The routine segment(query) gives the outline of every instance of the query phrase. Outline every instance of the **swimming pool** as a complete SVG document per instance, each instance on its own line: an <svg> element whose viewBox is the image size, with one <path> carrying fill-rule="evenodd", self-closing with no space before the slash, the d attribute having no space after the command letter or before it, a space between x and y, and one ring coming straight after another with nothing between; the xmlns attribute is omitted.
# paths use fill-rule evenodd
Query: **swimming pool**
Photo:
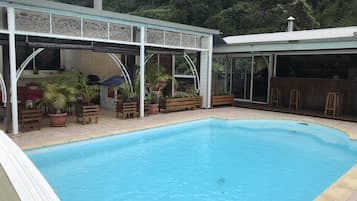
<svg viewBox="0 0 357 201"><path fill-rule="evenodd" d="M166 200L175 201L214 201L234 201L238 200L251 201L256 200L293 201L312 200L350 168L357 163L357 145L349 140L344 134L337 130L317 125L291 121L261 120L231 120L208 119L145 130L119 135L31 150L26 152L30 158L40 170L63 201L100 201L104 200L109 201L119 200L142 201Z"/></svg>

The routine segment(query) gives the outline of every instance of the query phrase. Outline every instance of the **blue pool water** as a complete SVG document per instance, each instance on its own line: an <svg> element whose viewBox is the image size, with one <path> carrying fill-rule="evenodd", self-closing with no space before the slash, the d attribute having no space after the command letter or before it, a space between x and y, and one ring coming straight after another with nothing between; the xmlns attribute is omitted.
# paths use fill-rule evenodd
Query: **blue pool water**
<svg viewBox="0 0 357 201"><path fill-rule="evenodd" d="M289 121L258 120L228 121L216 119L208 119L108 137L27 151L28 155L52 186L63 201L235 201L297 201L312 200L349 169L357 162L357 145L349 140L343 133L333 129L316 125Z"/></svg>

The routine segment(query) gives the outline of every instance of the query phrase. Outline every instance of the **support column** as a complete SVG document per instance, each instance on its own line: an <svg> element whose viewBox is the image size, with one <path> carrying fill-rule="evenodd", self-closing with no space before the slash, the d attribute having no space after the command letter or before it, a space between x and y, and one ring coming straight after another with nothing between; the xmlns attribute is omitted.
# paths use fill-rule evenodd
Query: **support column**
<svg viewBox="0 0 357 201"><path fill-rule="evenodd" d="M11 89L10 84L11 86L10 77L10 73L9 54L9 50L8 45L3 45L3 75L6 87L7 94L7 98L8 102L5 109L4 114L4 130L7 134L8 133L12 130L12 122L11 105L10 101L11 97L10 93Z"/></svg>
<svg viewBox="0 0 357 201"><path fill-rule="evenodd" d="M10 71L11 95L12 120L12 131L14 135L18 134L18 115L17 94L17 90L16 69L16 56L15 35L15 12L14 8L8 7L7 10L8 25L9 35L9 55Z"/></svg>
<svg viewBox="0 0 357 201"><path fill-rule="evenodd" d="M143 118L145 114L144 113L144 107L145 89L145 27L142 26L140 29L140 117Z"/></svg>
<svg viewBox="0 0 357 201"><path fill-rule="evenodd" d="M203 98L203 102L202 107L205 108L211 108L211 93L212 73L212 68L213 48L213 36L210 36L206 37L204 41L203 41L208 50L209 51L202 51L200 55L200 79L201 77L200 84L200 94Z"/></svg>

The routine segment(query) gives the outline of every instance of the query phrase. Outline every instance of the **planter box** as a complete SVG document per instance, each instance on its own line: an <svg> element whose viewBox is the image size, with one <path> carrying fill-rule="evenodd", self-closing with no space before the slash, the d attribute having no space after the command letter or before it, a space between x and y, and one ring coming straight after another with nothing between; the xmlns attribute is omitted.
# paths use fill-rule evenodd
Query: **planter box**
<svg viewBox="0 0 357 201"><path fill-rule="evenodd" d="M216 96L212 96L212 107L222 105L232 105L234 102L234 96L232 95L220 95Z"/></svg>
<svg viewBox="0 0 357 201"><path fill-rule="evenodd" d="M194 99L196 108L201 108L202 106L202 96L194 96L196 97L191 97Z"/></svg>
<svg viewBox="0 0 357 201"><path fill-rule="evenodd" d="M95 123L98 123L99 109L99 105L91 105L87 106L83 105L79 105L77 108L76 117L77 115L77 123L82 123L84 126L84 124L92 122L92 120L95 120Z"/></svg>
<svg viewBox="0 0 357 201"><path fill-rule="evenodd" d="M116 105L116 116L117 118L121 117L123 119L130 118L134 118L138 116L137 107L137 103L135 102L117 102Z"/></svg>
<svg viewBox="0 0 357 201"><path fill-rule="evenodd" d="M144 113L147 117L149 114L149 104L146 102L144 102ZM137 101L137 111L139 115L140 112L140 101L141 100Z"/></svg>
<svg viewBox="0 0 357 201"><path fill-rule="evenodd" d="M21 133L29 130L36 129L40 130L40 124L42 117L42 111L39 109L20 109L19 112L19 120Z"/></svg>
<svg viewBox="0 0 357 201"><path fill-rule="evenodd" d="M189 97L185 98L164 98L160 100L160 104L159 107L160 111L163 110L166 112L178 111L182 110L195 109L196 107L197 101L192 97Z"/></svg>

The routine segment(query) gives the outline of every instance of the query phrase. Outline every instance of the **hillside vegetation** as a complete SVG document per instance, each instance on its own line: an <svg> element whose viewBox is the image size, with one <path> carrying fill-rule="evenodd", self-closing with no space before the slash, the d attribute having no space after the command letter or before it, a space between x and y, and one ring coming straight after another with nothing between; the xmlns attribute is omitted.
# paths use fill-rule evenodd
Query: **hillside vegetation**
<svg viewBox="0 0 357 201"><path fill-rule="evenodd" d="M291 15L296 18L296 30L348 26L357 25L357 0L103 0L103 9L112 11L165 20L204 27L219 29L226 35L231 35L255 33L285 31L287 26L287 18ZM61 2L91 7L92 5L92 0L56 0Z"/></svg>

